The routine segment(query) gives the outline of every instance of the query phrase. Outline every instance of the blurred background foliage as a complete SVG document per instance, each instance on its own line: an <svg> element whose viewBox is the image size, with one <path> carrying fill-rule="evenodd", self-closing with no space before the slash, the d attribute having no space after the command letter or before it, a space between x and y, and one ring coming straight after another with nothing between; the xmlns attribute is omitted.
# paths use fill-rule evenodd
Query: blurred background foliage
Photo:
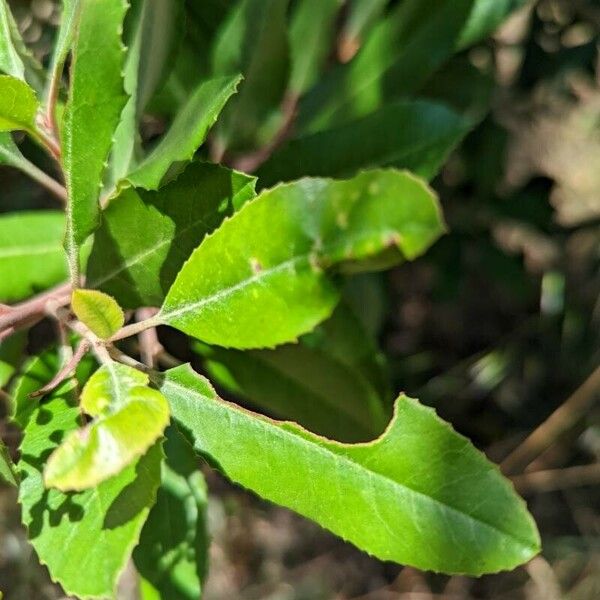
<svg viewBox="0 0 600 600"><path fill-rule="evenodd" d="M374 364L361 366L377 374L376 390L391 400L401 389L431 405L494 460L500 463L529 433L566 402L563 431L546 440L548 447L515 480L538 522L544 542L544 555L516 571L475 580L437 576L377 562L288 511L268 505L206 472L213 494L209 507L209 525L213 539L206 599L363 600L456 598L592 600L600 596L600 416L598 378L587 387L584 408L570 410L572 396L600 364L600 118L600 0L543 0L525 3L493 37L460 52L419 84L421 98L442 99L473 119L475 125L432 184L441 196L450 231L423 259L388 272L354 280L347 296L367 331L381 347ZM227 0L188 1L181 13L167 20L176 31L185 31L159 93L148 99L141 140L150 145L199 79L244 58L227 51L227 40L237 35L227 16L235 3ZM297 114L296 132L309 134L316 118L310 102L326 102L327 88L299 97L315 83L297 75L286 90L257 82L255 92L269 96L276 110L231 112L213 133L210 157L247 170L259 165L274 136L289 133L286 120ZM11 490L0 489L0 587L8 600L63 597L36 563L20 527ZM369 11L355 11L350 1L322 32L333 44L324 48L324 68L334 69L350 60L394 3L371 0ZM179 337L167 332L162 340L170 352L214 374L229 397L278 415L278 406L266 406L236 374L233 359L207 347L186 348ZM47 60L60 10L52 0L11 1L22 35L43 64ZM46 194L14 170L0 171L0 211L52 205ZM254 3L271 23L288 17L271 11L271 1ZM274 70L283 68L277 48L284 41L271 38ZM287 369L285 354L258 358ZM305 340L307 348L320 347L320 330ZM23 149L41 165L45 160L32 145ZM269 180L269 161L262 171Z"/></svg>

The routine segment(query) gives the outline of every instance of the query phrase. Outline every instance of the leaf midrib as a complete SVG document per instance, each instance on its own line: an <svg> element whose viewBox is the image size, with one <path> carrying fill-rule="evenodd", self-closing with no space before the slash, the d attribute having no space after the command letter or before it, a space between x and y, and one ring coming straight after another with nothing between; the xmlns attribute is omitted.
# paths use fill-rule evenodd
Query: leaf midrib
<svg viewBox="0 0 600 600"><path fill-rule="evenodd" d="M51 253L62 253L62 249L59 242L55 244L47 244L40 246L26 246L8 247L2 248L0 245L0 259L25 257Z"/></svg>
<svg viewBox="0 0 600 600"><path fill-rule="evenodd" d="M518 538L494 525L474 516L411 487L402 482L396 481L381 473L369 469L346 454L339 454L315 442L281 427L271 426L267 420L259 415L253 417L251 414L245 415L238 407L219 398L210 399L184 386L166 380L165 385L175 387L183 392L197 396L206 403L213 402L218 405L222 405L221 410L229 408L240 418L254 419L254 422L267 429L274 435L299 443L312 451L316 451L330 459L335 456L334 460L339 459L348 464L351 469L360 473L362 469L371 476L382 480L385 484L392 487L399 487L405 490L408 494L412 494L446 510L459 515L464 518L491 530L529 550L535 548L531 544ZM339 443L340 447L352 448L352 444ZM358 444L354 446L360 446L365 444ZM293 422L293 426L299 426ZM177 418L174 412L173 417Z"/></svg>

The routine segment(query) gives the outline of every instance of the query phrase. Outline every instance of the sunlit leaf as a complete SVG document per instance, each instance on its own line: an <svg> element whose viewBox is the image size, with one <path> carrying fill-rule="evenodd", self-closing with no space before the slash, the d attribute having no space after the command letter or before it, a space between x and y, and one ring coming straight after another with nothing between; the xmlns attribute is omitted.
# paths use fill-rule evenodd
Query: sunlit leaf
<svg viewBox="0 0 600 600"><path fill-rule="evenodd" d="M107 339L117 332L123 326L125 318L123 311L116 301L110 296L97 290L77 289L72 292L71 306L78 319L82 322L95 334L102 339Z"/></svg>

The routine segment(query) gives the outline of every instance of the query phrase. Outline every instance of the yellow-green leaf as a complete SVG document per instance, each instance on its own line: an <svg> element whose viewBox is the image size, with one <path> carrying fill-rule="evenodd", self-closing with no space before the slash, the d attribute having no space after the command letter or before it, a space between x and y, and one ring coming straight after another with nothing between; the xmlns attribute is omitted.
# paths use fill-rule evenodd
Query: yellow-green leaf
<svg viewBox="0 0 600 600"><path fill-rule="evenodd" d="M73 292L72 299L72 308L76 316L94 333L99 337L103 339L109 338L123 326L124 322L124 315L123 311L116 301L110 296L102 292L95 290L78 289Z"/></svg>
<svg viewBox="0 0 600 600"><path fill-rule="evenodd" d="M82 429L71 432L49 458L44 471L45 486L67 491L78 491L91 488L119 473L147 451L162 434L169 421L169 405L161 393L144 385L148 382L148 377L129 367L115 364L106 364L94 374L84 388L82 409L97 418Z"/></svg>
<svg viewBox="0 0 600 600"><path fill-rule="evenodd" d="M28 84L21 80L8 75L0 75L0 131L24 130L29 131L35 131L35 119L39 103L34 91Z"/></svg>

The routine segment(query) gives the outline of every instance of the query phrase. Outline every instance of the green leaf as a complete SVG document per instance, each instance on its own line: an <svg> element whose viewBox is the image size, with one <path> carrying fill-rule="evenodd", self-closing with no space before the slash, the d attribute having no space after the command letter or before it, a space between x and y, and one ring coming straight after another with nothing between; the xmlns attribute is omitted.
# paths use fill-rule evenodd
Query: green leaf
<svg viewBox="0 0 600 600"><path fill-rule="evenodd" d="M16 46L20 38L17 26L7 4L6 0L0 0L0 71L20 79L24 80L24 65L19 52Z"/></svg>
<svg viewBox="0 0 600 600"><path fill-rule="evenodd" d="M89 286L99 288L115 297L123 307L132 309L142 306L159 306L184 263L203 238L255 194L255 178L209 163L191 163L179 177L156 192L148 192L142 189L125 188L112 200L103 214L103 223L95 235L93 249L88 262L87 281Z"/></svg>
<svg viewBox="0 0 600 600"><path fill-rule="evenodd" d="M157 494L157 500L142 531L139 544L135 550L133 556L136 567L145 584L143 587L152 589L154 597L172 600L198 600L202 593L202 585L206 570L208 553L208 533L206 529L207 489L202 473L198 469L197 460L192 448L174 425L167 429L164 447L166 456L162 471L162 483ZM148 590L141 598L149 596Z"/></svg>
<svg viewBox="0 0 600 600"><path fill-rule="evenodd" d="M0 298L0 302L14 302L30 296L64 280L67 274L67 267L62 242L64 231L64 215L58 211L39 211L29 212L25 211L0 215Z"/></svg>
<svg viewBox="0 0 600 600"><path fill-rule="evenodd" d="M440 211L434 194L422 181L407 173L380 170L365 172L350 180L305 179L266 191L245 206L202 242L183 267L169 291L157 319L209 343L238 348L266 347L288 342L309 331L330 315L339 299L339 291L326 270L347 264L360 264L365 260L384 255L388 262L414 259L425 251L443 231Z"/></svg>
<svg viewBox="0 0 600 600"><path fill-rule="evenodd" d="M240 81L240 75L217 78L201 83L177 115L172 125L157 146L150 154L126 179L133 185L149 190L155 190L159 188L170 167L176 162L189 162L200 145L204 142L209 131L230 97L234 94Z"/></svg>
<svg viewBox="0 0 600 600"><path fill-rule="evenodd" d="M54 46L52 62L49 72L54 72L57 67L64 64L72 46L73 41L81 16L81 9L83 2L88 0L61 0L62 8L60 24Z"/></svg>
<svg viewBox="0 0 600 600"><path fill-rule="evenodd" d="M175 54L174 50L180 42L178 35L184 27L183 0L155 0L151 2L140 0L133 3L129 18L132 22L126 41L128 49L124 72L124 86L129 98L123 110L120 122L115 134L108 174L109 179L107 188L111 189L132 170L132 166L141 152L138 125L146 105L158 87L163 83Z"/></svg>
<svg viewBox="0 0 600 600"><path fill-rule="evenodd" d="M241 0L234 7L219 33L213 47L213 66L215 74L221 75L243 73L244 81L236 98L226 107L216 129L215 144L219 151L245 149L259 143L259 129L280 105L288 81L289 66L286 13L289 0Z"/></svg>
<svg viewBox="0 0 600 600"><path fill-rule="evenodd" d="M92 376L82 394L82 409L95 418L92 423L77 431L72 431L49 457L44 470L44 480L46 487L53 487L62 491L83 490L91 488L117 474L145 453L160 437L169 421L169 407L161 393L144 385L148 383L147 376L141 376L133 369L116 363L104 365ZM136 377L144 382L137 384Z"/></svg>
<svg viewBox="0 0 600 600"><path fill-rule="evenodd" d="M92 332L102 339L108 339L123 327L125 319L123 311L114 298L102 292L96 290L78 289L73 291L71 304L73 311L79 320L85 324Z"/></svg>
<svg viewBox="0 0 600 600"><path fill-rule="evenodd" d="M0 131L24 130L30 132L35 132L35 120L39 104L35 92L28 84L21 80L9 75L0 75Z"/></svg>
<svg viewBox="0 0 600 600"><path fill-rule="evenodd" d="M70 73L70 88L63 121L61 136L63 154L62 159L69 199L67 210L67 232L65 241L72 272L78 271L79 247L99 224L99 205L98 200L102 178L113 137L126 98L123 87L122 74L124 53L121 38L122 25L127 5L126 0L83 0L77 34L74 40Z"/></svg>
<svg viewBox="0 0 600 600"><path fill-rule="evenodd" d="M18 481L11 458L7 449L3 442L0 439L0 482L5 482L12 486L18 487Z"/></svg>
<svg viewBox="0 0 600 600"><path fill-rule="evenodd" d="M67 594L85 598L113 598L117 581L137 543L142 527L155 500L156 491L160 483L160 466L162 454L160 445L156 445L143 457L116 476L85 492L65 494L57 490L44 488L42 473L46 459L67 435L77 431L80 413L73 400L73 384L65 384L46 401L37 406L24 432L19 468L22 479L19 498L22 508L23 521L28 530L28 536L42 563L47 565L52 579L60 584Z"/></svg>
<svg viewBox="0 0 600 600"><path fill-rule="evenodd" d="M405 396L398 398L394 417L384 434L373 442L354 445L340 444L312 434L292 423L275 422L219 400L207 381L194 373L188 365L167 371L161 389L169 400L174 418L193 439L195 448L233 481L252 490L264 498L289 508L313 520L374 556L427 570L475 575L513 568L539 553L540 541L534 522L512 486L485 457L430 409Z"/></svg>
<svg viewBox="0 0 600 600"><path fill-rule="evenodd" d="M398 5L386 18L378 22L353 60L333 70L306 98L301 107L298 126L301 131L314 132L332 127L366 115L390 101L405 97L417 91L431 73L454 53L457 39L468 18L474 0L407 0Z"/></svg>
<svg viewBox="0 0 600 600"><path fill-rule="evenodd" d="M25 347L27 343L27 336L24 331L20 331L1 341L0 342L0 388L3 388L10 380L22 361L25 353Z"/></svg>
<svg viewBox="0 0 600 600"><path fill-rule="evenodd" d="M332 45L335 21L340 7L340 0L305 0L296 4L289 28L289 36L291 67L290 79L287 90L294 96L300 96L316 82Z"/></svg>
<svg viewBox="0 0 600 600"><path fill-rule="evenodd" d="M471 13L458 41L458 48L462 49L478 42L486 37L496 29L505 19L509 14L518 8L524 6L527 0L475 0Z"/></svg>
<svg viewBox="0 0 600 600"><path fill-rule="evenodd" d="M360 46L364 35L368 30L381 16L388 4L388 0L371 0L367 3L362 0L350 0L348 10L348 15L340 36L340 40L338 49L338 53L343 62L346 62L352 58Z"/></svg>
<svg viewBox="0 0 600 600"><path fill-rule="evenodd" d="M358 120L321 132L297 138L275 153L258 171L260 186L270 186L277 182L290 180L305 176L325 176L338 177L351 175L361 169L379 166L391 166L408 169L429 180L435 175L451 151L462 139L472 126L471 122L443 105L421 100L396 102Z"/></svg>

